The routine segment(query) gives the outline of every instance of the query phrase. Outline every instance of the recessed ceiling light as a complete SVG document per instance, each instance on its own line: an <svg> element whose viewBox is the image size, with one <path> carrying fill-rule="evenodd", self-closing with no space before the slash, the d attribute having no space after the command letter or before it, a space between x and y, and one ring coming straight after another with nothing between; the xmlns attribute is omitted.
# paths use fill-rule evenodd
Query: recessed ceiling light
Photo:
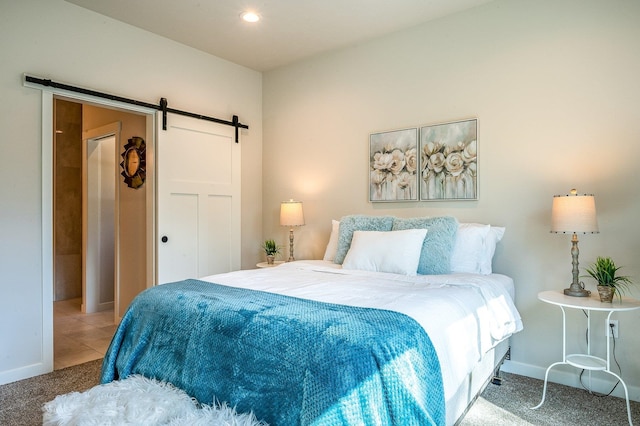
<svg viewBox="0 0 640 426"><path fill-rule="evenodd" d="M242 18L244 21L252 23L257 22L261 19L260 18L256 13L252 12L246 12L242 14Z"/></svg>

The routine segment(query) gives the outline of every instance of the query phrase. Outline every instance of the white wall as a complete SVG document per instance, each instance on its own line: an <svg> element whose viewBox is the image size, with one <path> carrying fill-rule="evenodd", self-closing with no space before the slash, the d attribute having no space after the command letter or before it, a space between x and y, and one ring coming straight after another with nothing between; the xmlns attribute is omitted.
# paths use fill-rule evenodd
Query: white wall
<svg viewBox="0 0 640 426"><path fill-rule="evenodd" d="M22 87L22 73L28 74L154 103L164 96L171 107L223 118L236 114L250 129L242 132L242 221L243 225L242 246L243 267L255 266L259 253L259 244L262 237L261 192L262 112L262 78L261 74L121 23L60 0L0 1L0 127L2 134L0 141L0 345L0 383L18 379L43 367L43 318L42 233L41 91Z"/></svg>
<svg viewBox="0 0 640 426"><path fill-rule="evenodd" d="M514 277L517 289L516 303L524 319L525 330L512 339L512 360L506 369L541 378L547 366L561 357L561 310L536 300L538 291L567 288L571 280L570 236L549 234L552 195L568 192L572 188L596 194L600 234L580 237L582 267L599 255L610 256L640 283L640 227L636 226L640 210L639 168L635 163L640 156L640 49L640 2L633 0L602 1L598 0L500 0L371 42L320 56L264 74L264 133L263 178L264 235L288 247L287 230L278 225L279 202L292 197L303 201L307 225L296 230L296 258L321 258L329 235L331 219L354 213L408 216L452 214L462 221L476 221L508 227L496 255L494 269ZM467 118L479 118L479 160L480 198L476 202L368 203L368 135L375 132ZM616 352L633 399L640 400L640 335L636 332L640 311L620 314L620 337ZM572 312L571 343L585 348L582 312ZM552 374L551 379L577 386L576 371L568 367L565 374ZM594 346L604 334L604 319L594 329ZM595 290L594 283L586 278L587 288Z"/></svg>

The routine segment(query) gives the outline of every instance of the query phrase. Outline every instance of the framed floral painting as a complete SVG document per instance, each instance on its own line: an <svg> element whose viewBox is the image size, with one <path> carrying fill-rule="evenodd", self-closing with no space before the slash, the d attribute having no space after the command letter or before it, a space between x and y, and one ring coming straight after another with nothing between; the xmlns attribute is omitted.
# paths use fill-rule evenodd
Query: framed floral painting
<svg viewBox="0 0 640 426"><path fill-rule="evenodd" d="M370 134L369 201L374 202L418 201L418 158L417 154L418 142L418 128L413 128Z"/></svg>
<svg viewBox="0 0 640 426"><path fill-rule="evenodd" d="M477 127L477 119L466 120L426 126L420 128L420 177L419 181L420 195L420 200L428 201L435 200L478 200Z"/></svg>

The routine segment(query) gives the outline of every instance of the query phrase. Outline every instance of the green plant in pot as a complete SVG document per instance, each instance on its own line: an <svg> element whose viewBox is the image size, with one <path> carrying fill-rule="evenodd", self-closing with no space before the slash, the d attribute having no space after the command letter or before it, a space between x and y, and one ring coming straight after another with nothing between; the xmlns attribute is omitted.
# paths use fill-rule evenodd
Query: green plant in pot
<svg viewBox="0 0 640 426"><path fill-rule="evenodd" d="M598 257L595 262L588 267L586 271L589 275L597 281L597 288L602 302L612 302L613 297L616 293L618 297L621 301L622 294L629 289L629 286L633 284L629 276L616 275L621 267L617 266L613 260L609 257Z"/></svg>
<svg viewBox="0 0 640 426"><path fill-rule="evenodd" d="M263 249L266 255L268 265L269 264L273 264L276 256L280 253L281 247L277 245L273 239L266 239L262 245L262 249Z"/></svg>

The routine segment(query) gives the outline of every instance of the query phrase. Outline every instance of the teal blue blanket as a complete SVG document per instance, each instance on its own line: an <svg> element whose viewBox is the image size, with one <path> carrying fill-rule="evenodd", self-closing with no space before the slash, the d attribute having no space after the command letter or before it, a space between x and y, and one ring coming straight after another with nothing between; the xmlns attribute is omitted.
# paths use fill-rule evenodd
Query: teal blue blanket
<svg viewBox="0 0 640 426"><path fill-rule="evenodd" d="M258 418L272 425L445 425L445 413L443 389L439 360L429 338L421 326L408 316L390 311L323 303L264 292L242 289L193 280L152 287L136 297L121 321L103 361L101 384L137 374L170 382L204 404L226 401L240 412L253 411Z"/></svg>

